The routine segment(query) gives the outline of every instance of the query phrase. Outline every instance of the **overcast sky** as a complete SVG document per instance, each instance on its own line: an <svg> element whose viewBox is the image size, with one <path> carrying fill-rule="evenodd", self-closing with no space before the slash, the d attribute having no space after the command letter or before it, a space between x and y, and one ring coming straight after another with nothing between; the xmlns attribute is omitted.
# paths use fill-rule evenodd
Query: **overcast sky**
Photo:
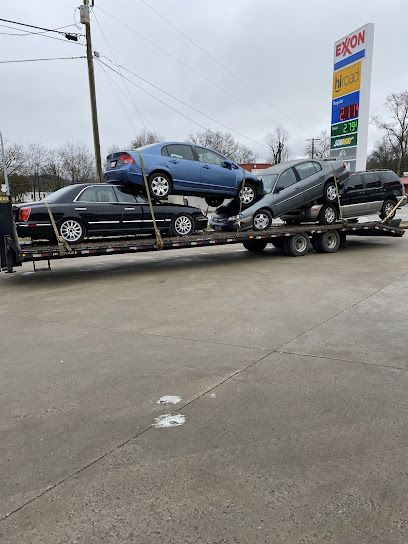
<svg viewBox="0 0 408 544"><path fill-rule="evenodd" d="M293 156L302 154L305 139L316 136L330 125L333 41L368 22L375 23L373 70L370 114L384 113L383 103L387 94L408 88L408 0L346 0L336 3L325 0L209 0L198 2L187 0L146 0L217 60L219 64L182 36L140 0L95 0L92 22L93 49L124 66L143 78L209 116L212 120L152 88L134 76L124 72L130 79L191 119L187 119L128 82L132 99L142 115L142 121L120 77L110 71L110 81L97 62L95 67L102 152L114 144L126 147L136 131L151 127L167 140L185 140L190 133L202 130L201 126L224 130L220 123L236 131L235 136L255 151L261 160L267 153L263 146L266 133L279 123L285 125L290 133L289 145ZM24 143L39 142L48 146L58 146L69 140L82 141L92 147L92 139L86 59L0 65L0 127L8 140ZM1 0L0 17L50 28L62 27L79 21L78 0ZM85 55L84 46L34 35L18 36L4 35L15 31L1 26L0 31L0 60ZM370 126L369 145L373 144L379 133ZM84 32L73 27L67 30Z"/></svg>

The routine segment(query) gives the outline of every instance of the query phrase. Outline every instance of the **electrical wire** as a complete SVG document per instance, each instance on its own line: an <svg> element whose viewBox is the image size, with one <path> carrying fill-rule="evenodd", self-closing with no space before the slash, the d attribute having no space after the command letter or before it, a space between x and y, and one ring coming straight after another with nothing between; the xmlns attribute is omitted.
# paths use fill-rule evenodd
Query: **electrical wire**
<svg viewBox="0 0 408 544"><path fill-rule="evenodd" d="M126 23L118 19L112 14L108 12L99 6L95 6L98 10L102 12L111 19L112 19L122 26L126 28L138 37L165 55L178 63L186 69L200 78L246 107L258 113L263 119L268 118L274 123L275 123L277 119L253 106L249 106L245 101L198 71L191 67L175 55L173 55L148 38L139 33L133 28ZM310 134L304 130L302 135L295 129L291 126L291 132L296 134L302 138L305 133ZM280 114L284 117L284 114Z"/></svg>
<svg viewBox="0 0 408 544"><path fill-rule="evenodd" d="M169 19L155 8L146 0L138 0L148 7L158 16L162 19L169 25L179 34L192 44L219 66L238 81L245 87L255 96L267 104L278 113L283 116L292 123L293 121L287 116L279 110L268 100L264 97L258 96L257 92L241 77L235 73L227 66L210 53L178 27ZM307 130L302 129L305 133L309 134Z"/></svg>
<svg viewBox="0 0 408 544"><path fill-rule="evenodd" d="M45 27L41 27L24 23L6 19L2 18L0 18L0 22L1 21L17 25L44 31L57 33L65 36L66 33L58 29L50 29ZM80 35L83 36L83 34L73 33L74 34L78 36Z"/></svg>
<svg viewBox="0 0 408 544"><path fill-rule="evenodd" d="M116 60L115 56L103 30L95 13L93 13L93 17L94 17L96 21L103 38L109 50L111 55L112 55L113 61L120 73L120 68ZM125 86L130 99L138 115L145 130L146 130L146 125L143 118L140 110L137 106L131 94L127 83L125 79L122 80Z"/></svg>
<svg viewBox="0 0 408 544"><path fill-rule="evenodd" d="M84 47L86 47L86 45L78 41L74 41L54 36L51 36L46 33L31 33L39 37L51 39L63 42L67 44L76 45ZM0 33L0 34L7 35L20 36L24 36L29 35L23 32L25 31L20 31L24 33L20 34L10 33ZM12 27L8 27L6 28L11 28L15 30L17 30ZM0 25L0 26L5 27L7 26L5 25ZM81 36L83 35L79 35L77 36Z"/></svg>
<svg viewBox="0 0 408 544"><path fill-rule="evenodd" d="M44 58L24 59L20 59L10 60L0 61L0 64L18 63L31 62L47 61L60 60L69 60L80 59L84 59L87 57L85 56L75 56L73 57L60 57Z"/></svg>
<svg viewBox="0 0 408 544"><path fill-rule="evenodd" d="M269 150L268 146L251 138L248 136L236 130L212 117L184 101L180 99L174 95L166 91L130 70L120 65L119 66L123 69L160 92L173 99L210 120L216 123L224 128L257 145L265 148ZM114 69L99 58L98 60L107 67L118 74L121 75L118 71ZM148 92L144 88L138 85L133 81L127 78L126 78L129 82L135 85L143 91ZM201 127L211 131L212 130L200 125ZM155 95L149 94L155 98L158 99ZM106 59L111 62L110 59ZM180 113L177 109L176 111Z"/></svg>
<svg viewBox="0 0 408 544"><path fill-rule="evenodd" d="M12 33L0 32L1 35L22 36L33 35L42 35L47 33L50 31L43 31L35 32L25 31L17 29L16 28L9 25L1 25L0 23L0 27L9 28L9 29L18 30L18 32L16 33ZM76 26L72 24L64 26L60 27L54 30L57 30L67 28L74 26Z"/></svg>

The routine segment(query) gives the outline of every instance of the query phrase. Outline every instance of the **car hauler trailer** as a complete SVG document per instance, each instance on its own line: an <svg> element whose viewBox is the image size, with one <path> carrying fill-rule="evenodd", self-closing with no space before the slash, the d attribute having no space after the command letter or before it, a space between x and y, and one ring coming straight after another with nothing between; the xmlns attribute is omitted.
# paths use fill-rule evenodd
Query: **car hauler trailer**
<svg viewBox="0 0 408 544"><path fill-rule="evenodd" d="M47 261L49 269L52 260L67 259L92 256L143 253L152 251L227 245L242 243L249 251L260 252L270 243L274 246L283 250L285 254L292 256L303 256L313 248L318 252L333 253L345 246L347 236L377 236L402 237L405 231L399 227L399 221L392 221L387 224L381 222L353 223L337 223L332 225L302 224L294 226L279 224L266 231L217 232L207 231L198 235L174 238L163 238L159 243L155 237L147 238L104 239L90 240L85 243L69 246L60 244L56 245L43 245L39 243L32 244L21 242L17 238L15 226L12 220L11 202L8 211L4 206L0 222L0 242L1 246L0 257L1 271L13 272L15 267L30 261L34 267L37 261Z"/></svg>

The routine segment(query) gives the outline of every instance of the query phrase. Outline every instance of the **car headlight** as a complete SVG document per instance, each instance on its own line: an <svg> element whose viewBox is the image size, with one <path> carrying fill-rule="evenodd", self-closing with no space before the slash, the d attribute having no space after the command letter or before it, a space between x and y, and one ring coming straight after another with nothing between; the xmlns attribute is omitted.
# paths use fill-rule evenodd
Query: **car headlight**
<svg viewBox="0 0 408 544"><path fill-rule="evenodd" d="M243 218L243 214L237 214L239 215L235 215L228 218L228 221L238 221Z"/></svg>

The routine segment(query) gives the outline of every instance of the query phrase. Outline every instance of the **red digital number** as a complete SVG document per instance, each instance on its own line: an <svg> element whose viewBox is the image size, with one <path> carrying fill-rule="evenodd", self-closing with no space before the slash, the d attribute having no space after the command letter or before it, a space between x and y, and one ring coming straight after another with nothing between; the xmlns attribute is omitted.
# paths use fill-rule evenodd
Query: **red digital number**
<svg viewBox="0 0 408 544"><path fill-rule="evenodd" d="M358 117L358 113L359 105L358 103L354 103L354 104L346 106L340 108L340 121L345 121Z"/></svg>

